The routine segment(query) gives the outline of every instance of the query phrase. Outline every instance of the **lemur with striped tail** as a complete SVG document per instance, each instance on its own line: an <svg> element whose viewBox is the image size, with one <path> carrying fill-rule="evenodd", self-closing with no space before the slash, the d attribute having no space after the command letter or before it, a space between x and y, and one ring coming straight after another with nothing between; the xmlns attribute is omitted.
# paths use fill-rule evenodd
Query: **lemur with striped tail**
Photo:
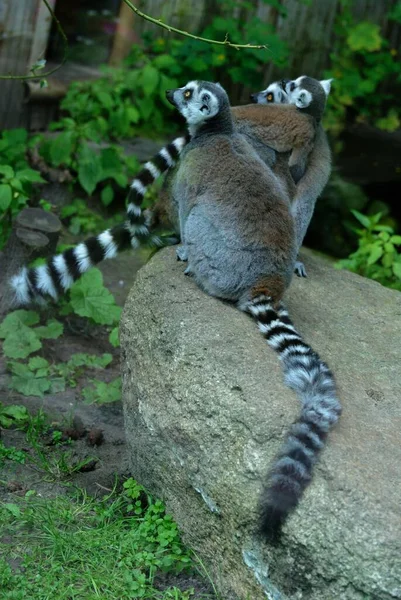
<svg viewBox="0 0 401 600"><path fill-rule="evenodd" d="M277 534L286 518L297 505L312 476L312 471L330 428L337 422L341 409L333 376L328 367L302 338L292 323L282 302L283 295L292 278L297 251L293 218L288 197L270 168L264 163L244 136L236 131L227 95L221 86L201 81L191 81L183 88L167 91L167 98L185 118L191 133L191 140L182 153L177 169L172 192L178 206L182 243L177 257L188 261L187 270L201 289L210 295L236 303L238 308L251 314L267 342L278 354L283 367L285 383L297 393L301 403L300 416L292 425L267 477L261 498L261 529L268 536Z"/></svg>
<svg viewBox="0 0 401 600"><path fill-rule="evenodd" d="M128 198L127 221L124 223L90 238L62 254L51 257L45 265L31 269L23 268L9 281L15 292L15 304L22 305L41 300L48 296L55 300L69 289L74 282L84 273L103 260L113 258L122 251L131 247L137 248L141 244L163 245L161 240L151 232L153 223L142 213L141 204L147 188L161 174L175 165L182 149L190 139L189 135L176 139L165 147L151 160L147 162L142 170L133 181ZM318 133L310 155L306 171L296 189L288 168L288 154L276 154L270 144L291 149L291 141L280 141L280 130L284 138L295 138L288 123L292 123L300 138L300 132L304 132L303 139L309 141L315 133L308 116L296 111L288 111L289 106L279 105L272 110L272 106L262 108L251 106L233 108L237 129L247 137L266 164L274 167L281 181L285 183L291 197L295 197L294 206L300 209L295 211L294 216L299 226L299 247L300 247L312 214L315 201L327 181L330 171L330 152L322 128ZM178 232L176 209L164 194L156 209L157 219L164 210L169 215L167 219ZM306 275L302 263L296 263L296 272L300 275ZM280 120L281 127L275 127L272 115ZM287 128L282 126L287 114Z"/></svg>

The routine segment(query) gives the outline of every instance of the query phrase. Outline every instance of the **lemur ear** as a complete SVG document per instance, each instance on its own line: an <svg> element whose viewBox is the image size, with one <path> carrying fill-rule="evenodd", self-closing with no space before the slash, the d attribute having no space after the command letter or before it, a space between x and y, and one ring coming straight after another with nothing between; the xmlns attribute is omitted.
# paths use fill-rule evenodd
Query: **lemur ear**
<svg viewBox="0 0 401 600"><path fill-rule="evenodd" d="M331 88L331 83L333 80L333 78L325 80L323 80L319 81L322 86L325 92L326 96L328 96L330 92Z"/></svg>
<svg viewBox="0 0 401 600"><path fill-rule="evenodd" d="M222 85L218 82L216 82L216 86L223 90L224 91L225 91Z"/></svg>

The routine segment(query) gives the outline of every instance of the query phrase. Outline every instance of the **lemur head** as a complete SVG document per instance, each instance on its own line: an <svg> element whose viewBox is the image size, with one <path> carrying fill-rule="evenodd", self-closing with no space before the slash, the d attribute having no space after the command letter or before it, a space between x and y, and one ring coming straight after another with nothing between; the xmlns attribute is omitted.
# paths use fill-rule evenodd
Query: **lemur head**
<svg viewBox="0 0 401 600"><path fill-rule="evenodd" d="M327 97L330 92L332 79L320 81L307 76L301 76L295 80L286 82L284 86L290 104L294 104L298 108L306 112L320 121L323 114Z"/></svg>
<svg viewBox="0 0 401 600"><path fill-rule="evenodd" d="M230 108L228 96L220 84L201 81L191 81L183 87L166 91L166 96L169 102L175 106L185 119L188 125L191 135L193 135L207 124L215 123L217 116L222 117L230 114L229 108Z"/></svg>
<svg viewBox="0 0 401 600"><path fill-rule="evenodd" d="M287 93L285 91L285 85L290 80L282 80L273 83L269 85L266 89L260 92L255 93L250 96L252 102L260 104L281 103L285 104L289 102Z"/></svg>

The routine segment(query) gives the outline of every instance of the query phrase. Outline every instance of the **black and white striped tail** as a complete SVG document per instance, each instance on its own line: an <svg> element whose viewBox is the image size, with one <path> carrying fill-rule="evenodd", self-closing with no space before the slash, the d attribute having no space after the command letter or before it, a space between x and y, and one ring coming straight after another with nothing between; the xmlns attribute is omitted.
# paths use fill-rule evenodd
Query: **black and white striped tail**
<svg viewBox="0 0 401 600"><path fill-rule="evenodd" d="M305 489L311 480L313 467L322 449L329 430L337 421L341 413L341 407L337 394L334 378L328 367L302 338L293 325L283 304L275 311L270 297L262 295L251 301L249 305L249 311L254 317L263 336L267 342L279 355L283 368L286 385L294 390L301 401L301 413L298 419L292 424L273 464L264 487L261 500L261 532L268 537L276 536L289 513L297 506Z"/></svg>
<svg viewBox="0 0 401 600"><path fill-rule="evenodd" d="M47 297L56 300L70 288L74 282L92 267L106 259L112 259L124 250L131 248L138 248L143 245L154 246L163 246L164 242L150 231L147 219L141 208L142 200L147 188L159 176L175 164L183 147L188 143L190 137L178 137L160 151L154 158L146 163L141 171L133 181L129 195L127 211L128 217L125 223L112 228L94 236L61 254L49 258L46 264L33 268L23 268L14 276L10 280L10 284L15 292L15 304L19 306L42 301Z"/></svg>
<svg viewBox="0 0 401 600"><path fill-rule="evenodd" d="M130 225L135 225L142 214L141 205L148 186L152 184L163 173L175 165L183 148L190 141L190 135L177 138L161 149L153 159L145 163L142 170L132 182L128 198L127 214Z"/></svg>

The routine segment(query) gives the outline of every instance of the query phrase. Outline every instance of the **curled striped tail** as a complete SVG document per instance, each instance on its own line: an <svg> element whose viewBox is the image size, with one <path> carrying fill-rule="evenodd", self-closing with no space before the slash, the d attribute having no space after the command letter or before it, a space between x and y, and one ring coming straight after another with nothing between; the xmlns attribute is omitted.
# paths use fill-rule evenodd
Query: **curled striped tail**
<svg viewBox="0 0 401 600"><path fill-rule="evenodd" d="M115 257L121 252L130 248L138 248L145 245L152 246L160 246L174 241L167 238L163 240L151 232L147 218L141 208L141 204L147 188L159 176L175 164L183 147L188 143L190 136L177 138L160 150L154 158L146 163L141 171L133 181L128 199L127 218L125 223L104 231L98 235L91 237L83 242L61 254L50 257L45 264L34 268L23 267L17 274L10 279L10 284L15 293L15 305L20 306L35 302L41 302L48 297L56 300L69 289L76 280L92 267L106 259L111 259Z"/></svg>
<svg viewBox="0 0 401 600"><path fill-rule="evenodd" d="M133 227L137 224L142 214L141 205L148 187L163 173L175 165L183 148L190 140L190 135L177 138L163 148L149 161L145 163L140 173L134 179L132 183L128 198L127 213L128 221Z"/></svg>
<svg viewBox="0 0 401 600"><path fill-rule="evenodd" d="M334 378L328 367L302 338L295 328L282 304L276 310L270 297L262 294L249 302L248 309L255 319L260 331L267 342L279 355L283 367L285 384L296 392L301 402L301 412L299 418L292 424L271 468L261 496L261 532L268 537L276 536L288 515L298 504L305 489L311 481L313 468L324 445L325 440L330 429L337 421L341 413L341 407L337 394Z"/></svg>

